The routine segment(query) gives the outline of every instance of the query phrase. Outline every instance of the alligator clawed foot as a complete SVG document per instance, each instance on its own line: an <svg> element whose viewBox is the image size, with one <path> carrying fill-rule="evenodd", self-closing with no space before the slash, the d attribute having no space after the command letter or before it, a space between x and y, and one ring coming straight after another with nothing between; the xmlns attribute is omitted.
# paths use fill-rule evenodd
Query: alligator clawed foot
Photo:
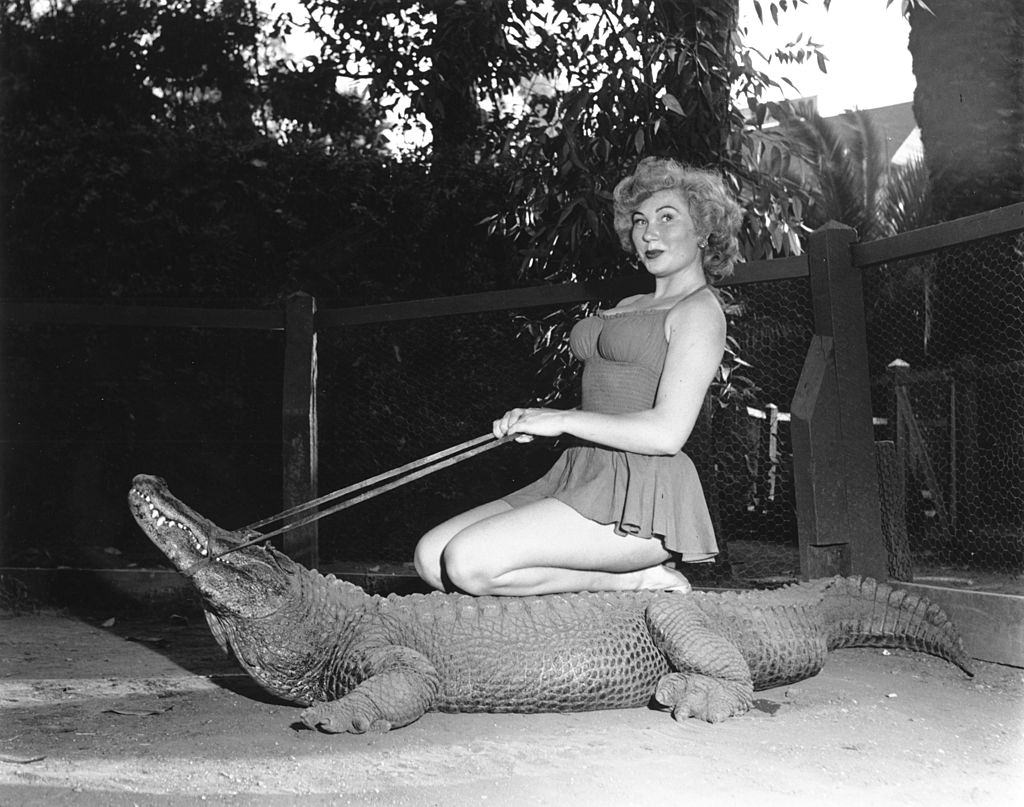
<svg viewBox="0 0 1024 807"><path fill-rule="evenodd" d="M659 681L655 694L655 701L671 709L672 718L680 722L693 717L712 723L717 723L729 717L742 714L750 709L752 702L752 689L751 685L718 679L695 673L669 673Z"/></svg>
<svg viewBox="0 0 1024 807"><path fill-rule="evenodd" d="M364 716L353 714L338 703L320 703L306 709L298 716L301 723L309 728L327 733L385 733L391 729L391 723L383 719L371 719Z"/></svg>

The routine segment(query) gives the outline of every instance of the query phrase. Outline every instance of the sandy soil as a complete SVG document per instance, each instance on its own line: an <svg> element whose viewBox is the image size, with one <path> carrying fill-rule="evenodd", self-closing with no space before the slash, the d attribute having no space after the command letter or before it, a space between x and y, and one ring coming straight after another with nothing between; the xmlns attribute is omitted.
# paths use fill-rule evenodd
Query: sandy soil
<svg viewBox="0 0 1024 807"><path fill-rule="evenodd" d="M824 672L809 681L759 693L755 711L715 726L689 721L679 725L663 712L647 709L560 715L428 715L409 727L379 736L324 735L295 727L298 708L270 701L219 651L202 622L114 617L114 621L55 613L0 615L0 805L364 804L369 805L748 805L1004 805L1024 803L1024 670L979 662L974 680L938 659L899 651L847 650L833 654Z"/></svg>

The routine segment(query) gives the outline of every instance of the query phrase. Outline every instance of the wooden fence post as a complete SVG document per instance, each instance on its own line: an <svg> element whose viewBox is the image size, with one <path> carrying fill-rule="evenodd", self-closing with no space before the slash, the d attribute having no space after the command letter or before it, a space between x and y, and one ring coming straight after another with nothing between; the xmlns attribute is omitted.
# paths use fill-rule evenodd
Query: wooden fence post
<svg viewBox="0 0 1024 807"><path fill-rule="evenodd" d="M906 466L899 463L895 442L890 440L876 441L876 461L878 472L883 537L887 548L888 574L890 580L913 581L912 562L907 525L906 488Z"/></svg>
<svg viewBox="0 0 1024 807"><path fill-rule="evenodd" d="M317 367L316 302L313 296L300 292L290 296L286 301L282 423L283 449L283 505L286 509L318 497ZM283 550L293 559L312 569L319 565L318 540L318 523L314 522L283 535Z"/></svg>
<svg viewBox="0 0 1024 807"><path fill-rule="evenodd" d="M892 388L892 394L889 399L887 413L889 424L889 432L897 450L897 458L905 474L908 467L908 451L903 408L899 404L900 398L905 395L908 384L910 365L902 359L895 359L887 365L887 372L889 376Z"/></svg>
<svg viewBox="0 0 1024 807"><path fill-rule="evenodd" d="M808 258L815 331L792 405L792 433L801 575L807 579L838 574L863 574L883 581L887 575L887 558L882 532L871 403L861 274L852 264L850 247L856 237L855 230L832 222L811 234Z"/></svg>

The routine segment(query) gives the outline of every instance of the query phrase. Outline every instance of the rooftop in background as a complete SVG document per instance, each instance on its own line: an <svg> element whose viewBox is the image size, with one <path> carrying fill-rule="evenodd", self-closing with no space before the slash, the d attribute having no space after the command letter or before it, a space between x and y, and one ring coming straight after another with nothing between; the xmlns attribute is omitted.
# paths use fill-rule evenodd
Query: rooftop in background
<svg viewBox="0 0 1024 807"><path fill-rule="evenodd" d="M909 101L880 107L861 110L881 132L885 139L887 153L890 162L902 165L921 154L922 150L920 135L913 112L913 103ZM823 116L825 120L843 127L848 126L842 114ZM795 103L810 105L814 110L818 107L816 96L791 100ZM765 123L766 127L778 126L778 121L769 115Z"/></svg>
<svg viewBox="0 0 1024 807"><path fill-rule="evenodd" d="M916 153L920 153L921 143L911 101L887 106L862 110L884 135L890 162L905 163ZM841 114L828 118L841 125L845 125Z"/></svg>

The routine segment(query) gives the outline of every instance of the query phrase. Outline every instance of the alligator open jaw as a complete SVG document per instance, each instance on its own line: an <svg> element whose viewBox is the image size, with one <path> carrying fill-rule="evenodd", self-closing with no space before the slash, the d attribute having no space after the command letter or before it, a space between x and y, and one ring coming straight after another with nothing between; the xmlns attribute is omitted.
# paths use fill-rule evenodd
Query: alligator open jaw
<svg viewBox="0 0 1024 807"><path fill-rule="evenodd" d="M138 520L140 515L151 524L153 528L158 529L168 526L179 529L187 534L196 550L203 557L208 557L209 549L205 543L192 529L189 525L164 513L150 494L137 487L133 487L130 493Z"/></svg>
<svg viewBox="0 0 1024 807"><path fill-rule="evenodd" d="M140 526L147 535L181 571L185 572L197 563L216 561L218 549L228 548L231 544L225 540L226 546L220 546L220 539L226 537L226 533L217 529L204 518L173 497L167 490L164 481L154 476L140 475L135 477L129 496L129 502L133 515Z"/></svg>

